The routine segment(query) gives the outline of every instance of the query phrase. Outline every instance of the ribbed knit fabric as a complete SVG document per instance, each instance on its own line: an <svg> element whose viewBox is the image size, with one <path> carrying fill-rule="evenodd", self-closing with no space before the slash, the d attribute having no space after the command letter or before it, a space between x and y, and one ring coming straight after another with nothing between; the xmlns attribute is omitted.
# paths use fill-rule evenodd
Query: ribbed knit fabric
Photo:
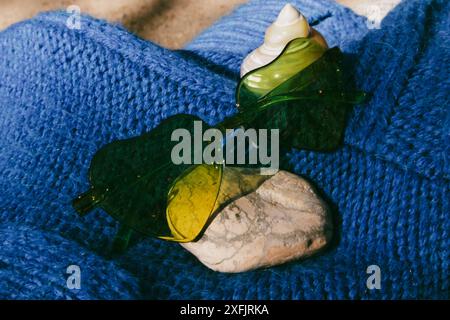
<svg viewBox="0 0 450 320"><path fill-rule="evenodd" d="M225 299L449 298L448 264L450 195L449 104L450 43L448 19L449 1L403 1L383 22L380 30L367 30L365 19L332 2L299 0L293 2L324 35L330 44L340 46L349 57L359 87L374 94L371 100L355 109L349 121L343 148L332 154L292 150L289 154L289 169L311 180L333 209L336 226L334 242L324 253L304 261L295 261L282 266L238 274L223 274L210 271L177 244L144 238L121 256L109 257L108 250L118 224L105 213L97 210L83 218L78 217L70 205L70 200L88 187L87 172L92 155L103 145L114 140L135 136L151 129L167 116L179 113L192 113L214 123L235 112L234 95L240 62L245 55L261 43L264 31L286 1L251 1L217 23L192 42L185 50L171 51L137 38L121 28L86 16L82 18L80 31L66 28L67 14L59 12L45 13L0 32L0 298L93 299L123 298L152 299L200 298ZM72 263L81 267L81 290L71 290L66 287L66 267ZM366 268L374 264L381 268L381 290L368 290Z"/></svg>

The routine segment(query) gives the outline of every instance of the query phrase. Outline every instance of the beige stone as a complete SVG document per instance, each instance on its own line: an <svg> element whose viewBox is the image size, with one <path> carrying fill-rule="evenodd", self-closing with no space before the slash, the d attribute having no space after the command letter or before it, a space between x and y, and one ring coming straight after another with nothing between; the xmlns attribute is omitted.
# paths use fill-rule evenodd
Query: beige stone
<svg viewBox="0 0 450 320"><path fill-rule="evenodd" d="M332 233L332 227L331 218L326 204L320 199L307 181L293 174L280 170L276 175L265 181L257 190L230 203L216 216L198 241L180 244L186 249L192 253L206 266L216 271L225 272L239 272L276 265L295 259L308 257L323 248L330 240Z"/></svg>

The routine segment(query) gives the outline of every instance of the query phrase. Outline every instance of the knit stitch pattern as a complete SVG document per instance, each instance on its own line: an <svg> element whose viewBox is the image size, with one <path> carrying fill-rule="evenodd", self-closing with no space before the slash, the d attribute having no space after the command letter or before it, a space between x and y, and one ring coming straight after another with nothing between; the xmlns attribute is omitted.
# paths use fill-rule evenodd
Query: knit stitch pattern
<svg viewBox="0 0 450 320"><path fill-rule="evenodd" d="M0 285L0 298L15 299L366 299L449 298L448 264L450 195L449 102L450 30L448 22L449 1L404 1L385 18L379 30L369 30L365 19L330 1L291 0L327 39L330 46L339 46L349 59L358 87L373 94L369 102L355 108L349 120L343 148L331 153L290 150L286 168L312 181L331 208L335 222L335 235L332 245L321 254L303 261L295 261L281 266L237 274L224 274L211 271L177 244L144 237L120 256L109 256L109 249L118 223L100 209L80 219L70 205L72 198L89 188L87 173L92 156L101 146L118 139L133 137L150 130L168 116L180 113L196 114L213 125L236 112L234 97L241 60L262 42L264 31L287 1L253 0L222 19L199 36L183 50L172 51L136 37L120 27L83 15L80 30L66 27L67 13L49 12L12 26L0 33ZM376 264L381 268L381 290L369 290L366 285L368 266ZM73 264L81 267L81 289L68 289L66 267Z"/></svg>

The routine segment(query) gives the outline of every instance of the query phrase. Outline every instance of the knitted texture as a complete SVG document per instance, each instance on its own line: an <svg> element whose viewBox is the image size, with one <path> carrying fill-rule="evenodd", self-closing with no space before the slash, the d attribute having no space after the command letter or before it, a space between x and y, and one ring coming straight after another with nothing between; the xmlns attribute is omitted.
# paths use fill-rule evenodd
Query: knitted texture
<svg viewBox="0 0 450 320"><path fill-rule="evenodd" d="M91 158L100 147L115 140L132 137L152 129L163 119L177 113L196 114L212 124L235 112L234 93L242 58L261 43L265 30L286 1L259 0L246 4L208 29L183 50L171 51L135 37L120 27L86 16L82 17L80 30L66 28L67 14L60 12L47 13L17 24L0 33L0 244L0 298L93 299L168 299L189 298L234 299L449 298L448 249L450 174L448 78L450 62L448 13L450 9L448 1L404 1L385 18L379 30L367 30L365 19L330 1L292 1L326 38L331 46L339 45L349 58L358 86L372 94L371 100L355 109L349 121L344 146L336 152L326 153L290 150L288 169L311 180L332 209L336 226L333 244L323 253L304 261L295 261L281 266L239 274L223 274L210 271L177 244L148 238L142 239L122 255L111 257L107 254L118 224L103 211L97 210L80 219L70 205L71 199L88 188L87 173ZM66 267L73 264L81 267L81 290L67 289ZM368 290L366 267L374 264L381 268L381 290Z"/></svg>

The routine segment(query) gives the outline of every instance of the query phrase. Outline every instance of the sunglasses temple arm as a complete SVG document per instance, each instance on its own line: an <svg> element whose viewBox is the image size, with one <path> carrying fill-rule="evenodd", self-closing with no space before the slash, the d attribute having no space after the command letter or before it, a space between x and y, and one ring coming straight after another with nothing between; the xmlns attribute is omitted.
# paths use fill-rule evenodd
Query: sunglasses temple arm
<svg viewBox="0 0 450 320"><path fill-rule="evenodd" d="M122 223L120 223L119 226L118 230L114 238L112 245L112 252L115 253L121 253L125 251L128 248L131 237L133 233L133 230L129 227Z"/></svg>
<svg viewBox="0 0 450 320"><path fill-rule="evenodd" d="M91 189L84 193L79 195L77 198L73 199L72 204L73 207L80 216L84 216L92 210L93 210L98 203L101 202L102 198L103 197L99 196L94 188L91 188Z"/></svg>

